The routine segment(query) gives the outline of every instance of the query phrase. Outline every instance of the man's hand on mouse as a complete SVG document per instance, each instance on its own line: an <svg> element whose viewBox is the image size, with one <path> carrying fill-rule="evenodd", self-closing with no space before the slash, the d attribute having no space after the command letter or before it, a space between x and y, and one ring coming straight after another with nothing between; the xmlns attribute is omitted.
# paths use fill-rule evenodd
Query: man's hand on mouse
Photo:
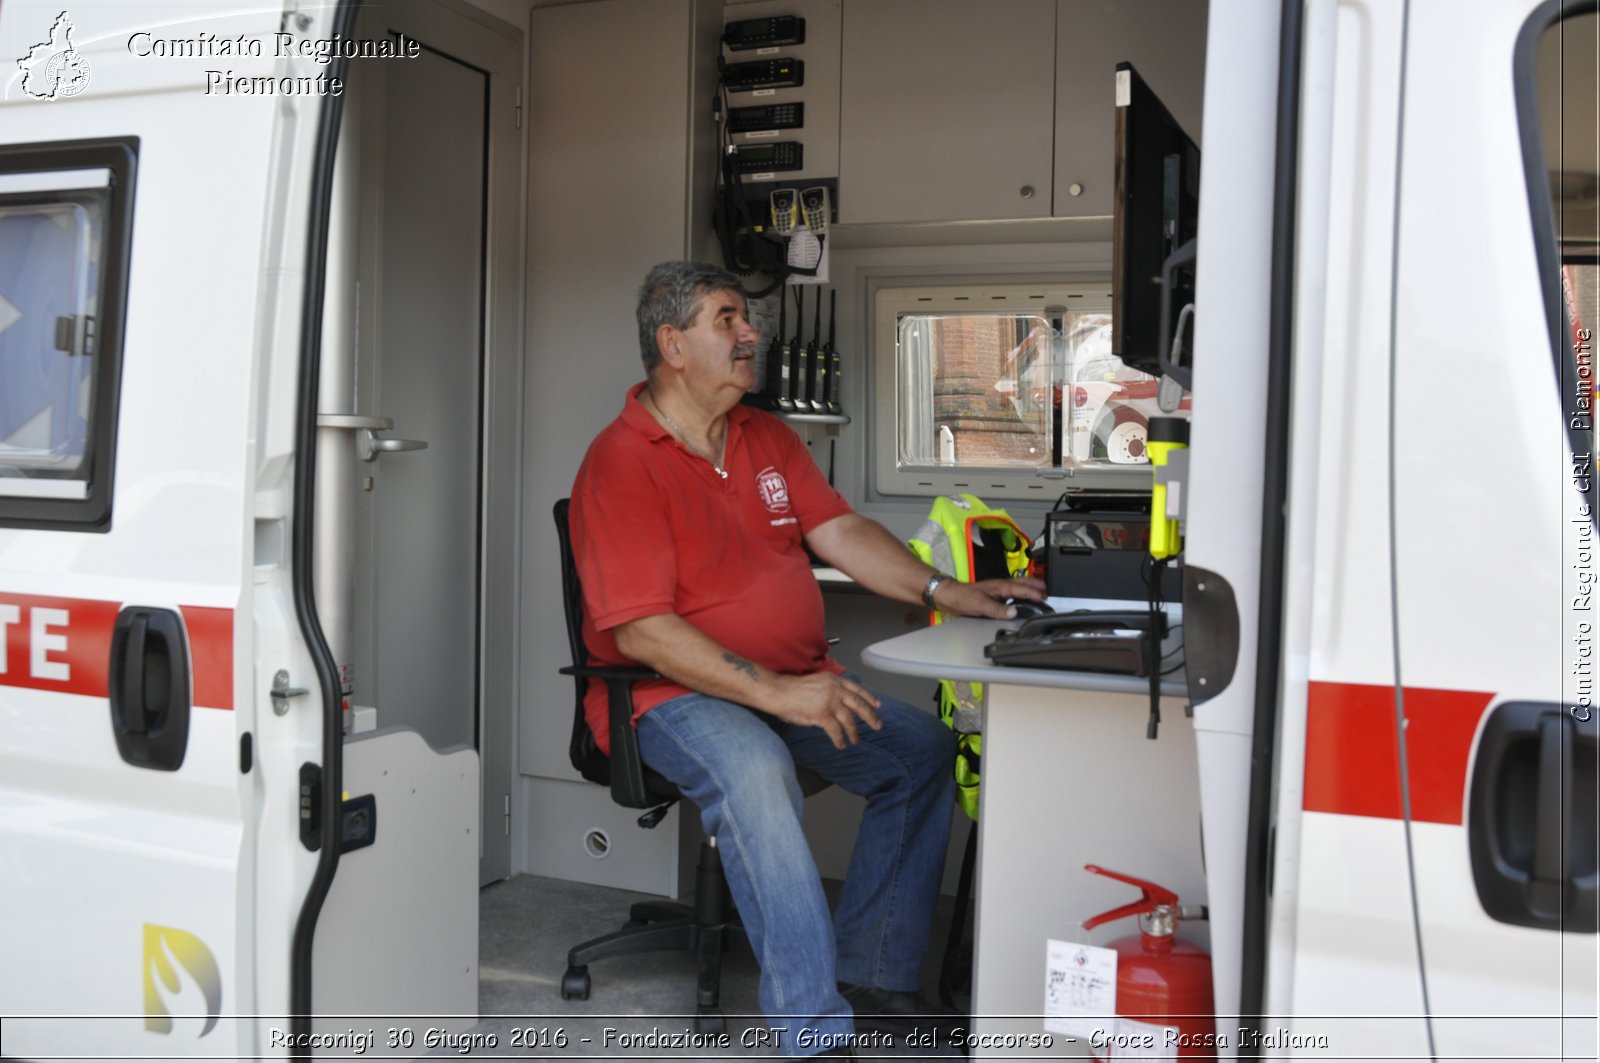
<svg viewBox="0 0 1600 1063"><path fill-rule="evenodd" d="M1029 577L985 580L972 583L963 583L951 578L940 583L933 596L934 605L947 616L989 617L996 619L1014 619L1017 614L1016 608L1006 600L1013 599L1043 603L1045 596L1045 583L1041 580Z"/></svg>

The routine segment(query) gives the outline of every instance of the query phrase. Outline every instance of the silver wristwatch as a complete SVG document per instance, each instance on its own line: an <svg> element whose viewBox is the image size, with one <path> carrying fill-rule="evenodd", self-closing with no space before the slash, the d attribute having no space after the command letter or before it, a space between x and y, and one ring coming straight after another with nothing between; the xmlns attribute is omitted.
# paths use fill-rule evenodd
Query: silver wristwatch
<svg viewBox="0 0 1600 1063"><path fill-rule="evenodd" d="M934 594L941 583L954 577L936 570L929 578L922 592L922 602L931 610L938 608L934 602Z"/></svg>

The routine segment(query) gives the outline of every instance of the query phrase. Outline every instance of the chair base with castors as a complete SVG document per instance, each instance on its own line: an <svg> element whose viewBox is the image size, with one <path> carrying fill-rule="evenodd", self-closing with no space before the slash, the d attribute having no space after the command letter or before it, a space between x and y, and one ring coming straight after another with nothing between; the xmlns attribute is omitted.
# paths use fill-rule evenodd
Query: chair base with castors
<svg viewBox="0 0 1600 1063"><path fill-rule="evenodd" d="M678 951L696 954L698 962L695 1032L703 1034L724 1033L727 1024L719 1006L722 954L732 947L749 947L743 927L733 918L714 838L703 843L696 878L696 897L694 906L664 901L646 901L631 906L629 922L617 931L576 946L568 953L568 967L562 978L561 991L563 1000L588 1000L592 984L589 963L610 957L656 951Z"/></svg>

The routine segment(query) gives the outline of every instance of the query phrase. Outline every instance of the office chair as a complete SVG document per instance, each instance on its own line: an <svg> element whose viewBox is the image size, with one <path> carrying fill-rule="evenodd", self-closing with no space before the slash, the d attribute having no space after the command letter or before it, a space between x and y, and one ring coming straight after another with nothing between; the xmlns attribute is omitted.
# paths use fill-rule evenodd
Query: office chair
<svg viewBox="0 0 1600 1063"><path fill-rule="evenodd" d="M642 764L633 717L631 686L635 681L660 677L657 672L641 667L591 667L582 635L582 594L568 526L569 499L560 499L553 508L561 549L562 597L573 665L559 671L576 679L575 715L569 750L572 764L586 780L610 787L613 800L624 807L649 810L638 821L641 827L654 828L680 796L676 786ZM602 958L661 950L686 951L698 956L696 1031L702 1033L722 1033L726 1023L719 1007L721 955L731 945L749 946L733 908L713 837L701 844L693 906L660 900L634 904L622 929L571 948L561 987L562 999L588 1000L592 984L587 965ZM584 713L584 695L591 677L607 683L612 754L608 756L599 750Z"/></svg>

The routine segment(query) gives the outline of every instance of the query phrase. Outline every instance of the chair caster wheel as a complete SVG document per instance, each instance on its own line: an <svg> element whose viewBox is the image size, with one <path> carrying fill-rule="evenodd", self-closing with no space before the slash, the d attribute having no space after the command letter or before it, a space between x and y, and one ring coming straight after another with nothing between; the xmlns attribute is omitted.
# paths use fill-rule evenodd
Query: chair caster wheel
<svg viewBox="0 0 1600 1063"><path fill-rule="evenodd" d="M719 1035L726 1032L726 1018L720 1010L698 1012L695 1019L695 1025L696 1033L704 1035Z"/></svg>
<svg viewBox="0 0 1600 1063"><path fill-rule="evenodd" d="M586 967L569 967L563 976L561 984L561 996L563 1000L585 1000L589 999L591 987L591 979Z"/></svg>

